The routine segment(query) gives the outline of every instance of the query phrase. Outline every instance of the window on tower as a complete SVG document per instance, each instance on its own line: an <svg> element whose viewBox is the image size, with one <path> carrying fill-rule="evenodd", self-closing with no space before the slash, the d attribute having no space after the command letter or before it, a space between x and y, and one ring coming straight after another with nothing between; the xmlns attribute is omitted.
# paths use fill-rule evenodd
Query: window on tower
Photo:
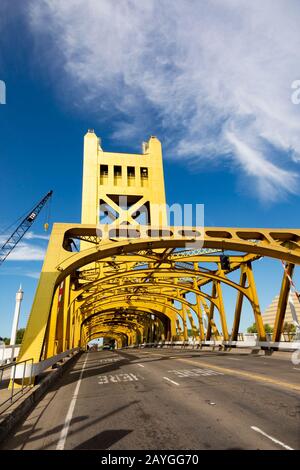
<svg viewBox="0 0 300 470"><path fill-rule="evenodd" d="M140 170L141 182L141 186L148 186L148 168L144 167L141 167Z"/></svg>
<svg viewBox="0 0 300 470"><path fill-rule="evenodd" d="M128 186L134 186L135 184L135 167L127 167L127 182Z"/></svg>
<svg viewBox="0 0 300 470"><path fill-rule="evenodd" d="M100 184L102 185L107 183L108 177L108 165L100 165Z"/></svg>
<svg viewBox="0 0 300 470"><path fill-rule="evenodd" d="M122 167L120 166L114 166L114 185L119 185L121 184L122 176Z"/></svg>

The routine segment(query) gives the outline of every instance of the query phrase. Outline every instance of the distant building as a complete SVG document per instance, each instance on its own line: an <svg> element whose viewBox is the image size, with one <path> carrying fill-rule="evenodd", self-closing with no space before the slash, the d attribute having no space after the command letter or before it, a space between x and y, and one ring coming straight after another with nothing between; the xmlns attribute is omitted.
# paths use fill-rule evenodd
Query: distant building
<svg viewBox="0 0 300 470"><path fill-rule="evenodd" d="M265 324L269 323L268 324L273 327L275 323L276 314L278 305L279 295L277 295L273 300L271 304L267 307L264 313L262 314L263 318L263 323ZM300 303L295 294L293 292L292 296L295 309L297 316L299 322L300 320ZM293 323L293 319L289 302L288 303L284 321L289 323Z"/></svg>

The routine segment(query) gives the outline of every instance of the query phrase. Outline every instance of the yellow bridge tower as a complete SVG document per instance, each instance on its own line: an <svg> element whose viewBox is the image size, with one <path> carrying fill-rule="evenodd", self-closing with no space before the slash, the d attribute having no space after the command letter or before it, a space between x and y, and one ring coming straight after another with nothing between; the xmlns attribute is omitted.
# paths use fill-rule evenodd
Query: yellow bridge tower
<svg viewBox="0 0 300 470"><path fill-rule="evenodd" d="M143 144L143 154L112 153L103 151L101 147L100 140L93 131L89 131L84 137L84 153L82 199L82 224L100 224L103 217L103 212L107 212L107 223L120 225L124 224L137 225L141 224L163 226L167 225L165 204L166 206L164 183L162 155L161 145L158 139L152 136L149 141ZM155 212L157 206L161 207L161 220L156 220L157 216Z"/></svg>

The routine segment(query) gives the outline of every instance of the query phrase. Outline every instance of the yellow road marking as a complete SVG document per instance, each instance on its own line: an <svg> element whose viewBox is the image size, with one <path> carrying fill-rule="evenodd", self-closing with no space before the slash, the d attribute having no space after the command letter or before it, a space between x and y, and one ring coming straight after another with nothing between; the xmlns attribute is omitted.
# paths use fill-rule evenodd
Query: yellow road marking
<svg viewBox="0 0 300 470"><path fill-rule="evenodd" d="M254 374L250 372L243 371L231 369L220 366L209 364L205 362L199 361L195 361L188 359L184 359L177 356L175 360L177 360L188 363L193 364L220 371L222 371L229 374L248 378L263 382L265 382L279 386L296 391L300 391L300 386L268 377L263 376L258 374ZM156 355L163 356L157 353L147 352L148 355Z"/></svg>
<svg viewBox="0 0 300 470"><path fill-rule="evenodd" d="M272 384L290 389L300 391L300 386L268 377L262 376L263 375L254 374L251 372L240 371L219 366L210 364L200 361L195 361L187 359L179 358L174 359L177 360L188 363L206 367L227 373L233 375L240 376L252 379L263 382L267 382Z"/></svg>

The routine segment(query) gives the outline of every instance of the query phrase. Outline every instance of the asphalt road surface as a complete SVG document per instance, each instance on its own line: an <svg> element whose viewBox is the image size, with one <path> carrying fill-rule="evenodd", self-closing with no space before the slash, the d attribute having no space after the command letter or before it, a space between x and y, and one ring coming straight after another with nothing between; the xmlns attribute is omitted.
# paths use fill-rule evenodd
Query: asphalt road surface
<svg viewBox="0 0 300 470"><path fill-rule="evenodd" d="M1 448L6 449L38 450L45 449L110 449L114 450L149 449L198 449L300 449L300 366L293 365L289 355L255 356L243 353L146 349L133 350L93 352L82 354L75 363L56 383Z"/></svg>

